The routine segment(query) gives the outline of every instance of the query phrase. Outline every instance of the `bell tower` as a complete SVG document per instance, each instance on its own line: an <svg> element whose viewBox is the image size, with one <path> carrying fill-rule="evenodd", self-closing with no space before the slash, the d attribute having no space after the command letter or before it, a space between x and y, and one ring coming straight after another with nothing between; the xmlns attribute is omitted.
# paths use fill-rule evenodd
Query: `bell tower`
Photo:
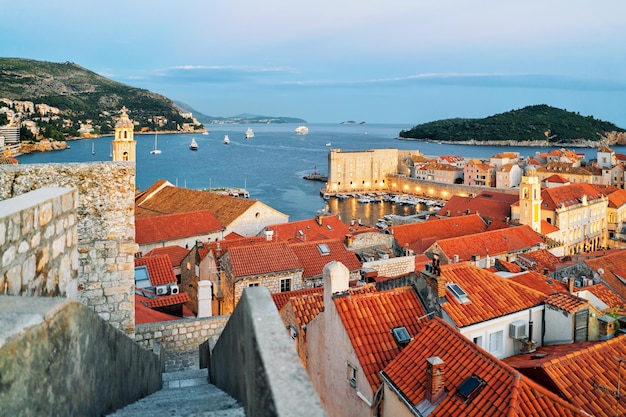
<svg viewBox="0 0 626 417"><path fill-rule="evenodd" d="M541 188L535 169L530 169L525 177L523 175L520 187L519 203L520 211L520 224L529 225L535 231L539 233L541 232L541 205L542 201L541 196Z"/></svg>
<svg viewBox="0 0 626 417"><path fill-rule="evenodd" d="M115 126L115 134L114 139L112 142L112 149L113 161L136 161L136 142L134 139L134 124L129 118L127 114L128 109L124 106L121 110L121 115Z"/></svg>

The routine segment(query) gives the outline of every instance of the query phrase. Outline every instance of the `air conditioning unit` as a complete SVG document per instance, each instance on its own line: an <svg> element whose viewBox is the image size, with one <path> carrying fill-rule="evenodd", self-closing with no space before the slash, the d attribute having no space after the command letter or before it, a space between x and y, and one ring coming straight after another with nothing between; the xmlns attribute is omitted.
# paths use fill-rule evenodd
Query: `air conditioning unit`
<svg viewBox="0 0 626 417"><path fill-rule="evenodd" d="M528 337L527 325L527 321L519 320L514 322L510 323L509 330L509 334L511 338L516 339L522 339Z"/></svg>
<svg viewBox="0 0 626 417"><path fill-rule="evenodd" d="M168 286L166 285L158 285L160 286L156 286L156 291L155 291L157 295L167 295L168 293Z"/></svg>
<svg viewBox="0 0 626 417"><path fill-rule="evenodd" d="M169 284L169 293L172 294L179 294L179 288L177 284Z"/></svg>

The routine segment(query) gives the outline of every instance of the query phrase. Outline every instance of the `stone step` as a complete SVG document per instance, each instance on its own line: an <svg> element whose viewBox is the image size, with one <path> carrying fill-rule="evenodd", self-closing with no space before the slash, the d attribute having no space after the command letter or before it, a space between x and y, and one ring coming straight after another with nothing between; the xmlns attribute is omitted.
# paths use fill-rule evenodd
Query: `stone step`
<svg viewBox="0 0 626 417"><path fill-rule="evenodd" d="M188 416L225 417L245 417L243 406L230 396L213 385L208 383L207 370L188 370L176 372L163 373L163 389L121 409L109 415L109 417Z"/></svg>

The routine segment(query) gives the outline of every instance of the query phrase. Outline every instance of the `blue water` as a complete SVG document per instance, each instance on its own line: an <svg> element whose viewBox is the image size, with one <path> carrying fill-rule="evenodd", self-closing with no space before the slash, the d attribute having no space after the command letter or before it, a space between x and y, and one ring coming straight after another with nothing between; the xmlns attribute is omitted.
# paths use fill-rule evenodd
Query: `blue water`
<svg viewBox="0 0 626 417"><path fill-rule="evenodd" d="M303 180L303 176L314 171L327 174L328 152L330 148L354 151L378 148L395 148L407 150L418 150L428 155L459 155L468 157L485 158L503 151L515 151L524 156L557 148L477 146L450 145L399 140L395 139L401 130L410 129L412 125L369 124L363 125L309 124L309 135L299 136L294 133L295 124L270 124L266 125L251 125L255 133L254 138L246 140L244 135L248 125L209 125L210 135L192 134L158 134L158 143L162 153L158 155L149 154L154 142L154 134L134 135L137 142L137 173L136 184L139 190L147 188L158 179L165 179L178 186L196 189L226 187L246 188L253 199L259 200L288 215L292 221L313 217L318 210L326 208L334 214L339 214L346 223L353 218L361 218L365 223L372 224L385 214L411 214L425 208L387 204L359 204L353 199L342 202L332 199L326 204L319 194L322 182ZM70 141L71 149L60 151L28 154L18 157L19 163L77 162L110 160L112 136L95 139ZM596 158L596 149L575 149L586 154L588 160ZM193 137L200 148L194 152L187 148ZM617 153L626 153L626 147L613 147ZM225 146L223 140L225 134L229 134L230 144ZM95 148L95 155L91 154L92 142Z"/></svg>

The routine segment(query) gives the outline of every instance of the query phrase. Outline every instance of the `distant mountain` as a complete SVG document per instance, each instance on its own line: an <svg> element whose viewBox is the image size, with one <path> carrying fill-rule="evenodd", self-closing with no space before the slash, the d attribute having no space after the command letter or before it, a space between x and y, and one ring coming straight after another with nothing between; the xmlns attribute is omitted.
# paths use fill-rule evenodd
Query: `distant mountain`
<svg viewBox="0 0 626 417"><path fill-rule="evenodd" d="M185 103L178 101L174 101L174 104L182 110L191 112L196 119L202 123L207 124L248 124L289 123L307 123L304 119L289 117L263 116L259 115L254 115L245 113L234 116L227 117L209 116L204 114Z"/></svg>
<svg viewBox="0 0 626 417"><path fill-rule="evenodd" d="M407 139L428 140L446 142L467 142L479 144L505 142L509 144L521 144L536 143L562 145L575 145L592 146L595 142L607 144L622 143L624 139L624 130L611 123L595 119L593 116L581 116L580 114L544 105L534 105L480 119L464 119L460 118L440 120L418 125L406 131L401 131L399 137Z"/></svg>
<svg viewBox="0 0 626 417"><path fill-rule="evenodd" d="M137 88L110 80L71 62L55 63L16 58L0 58L0 98L23 101L29 101L35 104L44 104L60 109L60 119L72 120L74 131L89 119L99 133L111 133L114 129L112 118L124 106L128 107L131 119L138 124L137 130L144 128L151 130L156 127L156 119L163 118L168 121L167 125L159 126L165 130L175 130L185 123L193 124L193 120L184 118L171 100L163 96L144 89ZM32 119L38 123L55 125L54 120L45 122L33 115L29 115L26 109L21 109L22 118ZM59 122L59 126L52 126L60 130L64 129L65 136L72 135L71 129Z"/></svg>

